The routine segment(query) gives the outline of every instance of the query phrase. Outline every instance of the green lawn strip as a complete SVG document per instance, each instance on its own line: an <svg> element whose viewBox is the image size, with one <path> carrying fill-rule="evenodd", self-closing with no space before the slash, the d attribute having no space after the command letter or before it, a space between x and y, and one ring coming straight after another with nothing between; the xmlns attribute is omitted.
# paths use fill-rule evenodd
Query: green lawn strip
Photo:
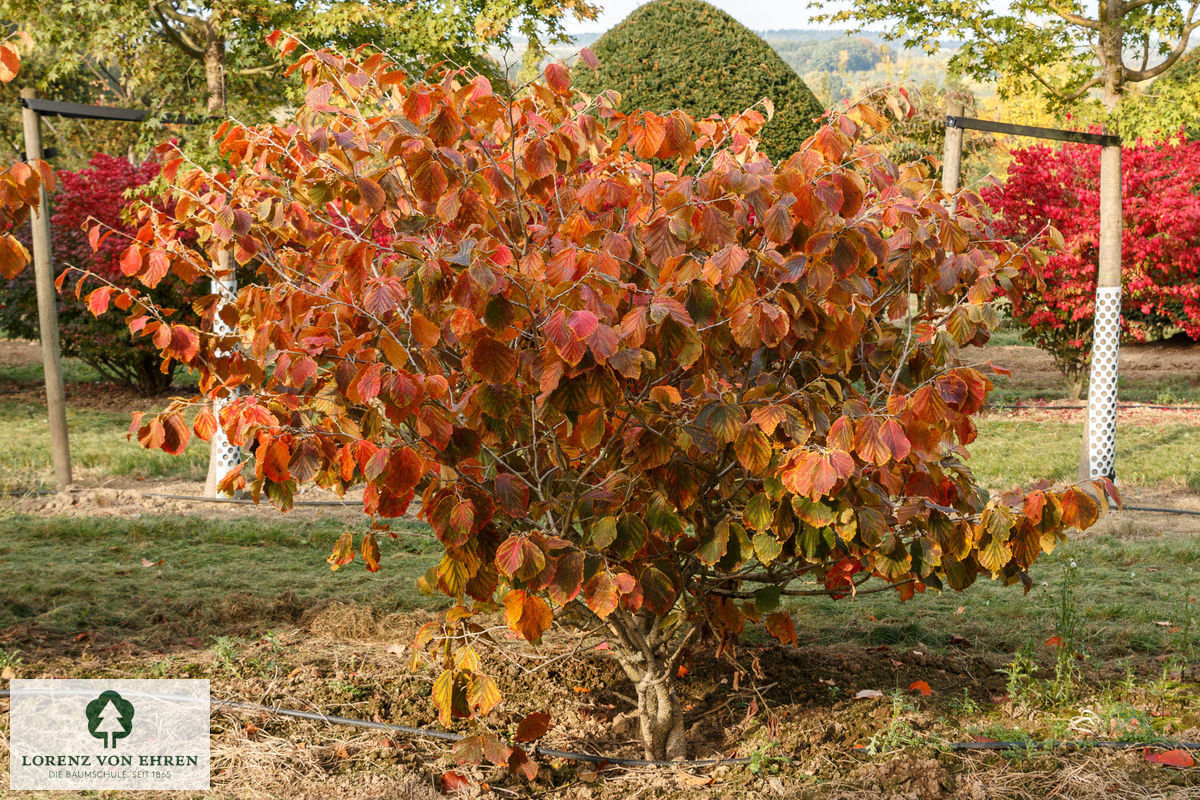
<svg viewBox="0 0 1200 800"><path fill-rule="evenodd" d="M1187 600L1190 591L1194 597L1200 573L1200 536L1154 536L1151 529L1141 528L1130 536L1080 535L1039 559L1029 571L1035 586L1026 594L1019 585L1007 587L983 577L965 591L927 592L904 602L892 591L844 599L814 598L794 602L793 608L801 643L827 644L854 641L869 646L928 647L942 652L953 646L950 637L959 636L990 652L1012 653L1024 648L1046 654L1045 641L1056 633L1062 615L1063 583L1069 563L1076 563L1075 583L1069 597L1079 621L1078 630L1086 652L1104 661L1128 656L1173 654L1190 661L1200 655L1200 608Z"/></svg>
<svg viewBox="0 0 1200 800"><path fill-rule="evenodd" d="M65 634L84 629L144 629L148 614L167 614L243 591L267 599L290 591L305 602L336 599L368 605L383 612L440 607L445 601L417 593L415 580L437 560L427 525L402 522L404 532L396 541L383 537L383 570L373 574L365 570L360 559L333 573L323 562L345 523L281 518L277 521L234 517L219 521L199 517L87 518L42 518L11 514L0 518L6 534L0 539L0 577L3 581L0 629L27 622L46 632ZM994 651L1009 653L1053 635L1062 600L1061 585L1066 565L1074 559L1078 570L1073 598L1087 648L1103 659L1170 649L1195 651L1200 630L1182 618L1197 612L1185 602L1200 576L1200 537L1155 536L1152 529L1138 528L1113 535L1081 536L1035 563L1031 572L1035 585L1029 593L984 579L965 592L925 592L904 603L892 592L838 600L811 598L793 605L802 641L814 643L854 642L946 648L955 634ZM164 562L147 568L141 560Z"/></svg>
<svg viewBox="0 0 1200 800"><path fill-rule="evenodd" d="M419 594L415 581L436 559L429 553L429 529L421 523L401 523L397 529L417 535L380 539L384 566L378 573L367 573L360 558L333 573L324 560L346 524L335 520L317 521L280 516L277 521L232 516L223 520L189 517L146 516L139 518L48 518L11 514L0 516L4 534L0 539L0 631L14 625L30 625L49 635L67 635L80 630L145 632L238 592L269 599L291 592L304 604L330 598L369 605L386 612L445 605L442 601ZM162 565L143 566L143 558L152 563L163 560Z"/></svg>
<svg viewBox="0 0 1200 800"><path fill-rule="evenodd" d="M984 485L1000 490L1025 485L1044 477L1057 483L1074 481L1077 475L1083 420L1068 422L993 417L978 421L978 438L967 448L970 454L969 465ZM1118 423L1116 463L1118 478L1123 486L1154 486L1160 488L1184 488L1200 492L1200 431L1192 424L1171 423L1153 427Z"/></svg>
<svg viewBox="0 0 1200 800"><path fill-rule="evenodd" d="M20 384L41 385L44 381L44 368L40 361L17 364L0 364L0 382L9 381ZM92 367L75 358L63 358L61 362L64 383L104 383L108 380ZM193 389L198 385L198 374L183 368L177 368L173 375L173 384L182 390ZM31 347L31 351L40 359L41 349Z"/></svg>
<svg viewBox="0 0 1200 800"><path fill-rule="evenodd" d="M136 441L127 441L125 435L130 423L129 413L67 408L72 465L81 478L115 476L139 478L167 478L203 481L207 470L208 444L194 439L182 456L171 456L159 451L144 450ZM0 427L4 432L0 456L0 483L7 488L36 489L52 487L53 477L48 420L44 406L10 400L0 402ZM146 400L144 408L150 410L161 406L161 401Z"/></svg>
<svg viewBox="0 0 1200 800"><path fill-rule="evenodd" d="M1200 375L1181 375L1149 379L1136 373L1119 376L1118 396L1121 403L1187 404L1200 404ZM1049 401L1065 400L1067 396L1063 383L1057 379L1050 383L1033 383L1016 372L1012 377L993 375L988 375L995 386L987 399L990 405L1001 405L1042 400ZM1078 404L1086 404L1086 390Z"/></svg>

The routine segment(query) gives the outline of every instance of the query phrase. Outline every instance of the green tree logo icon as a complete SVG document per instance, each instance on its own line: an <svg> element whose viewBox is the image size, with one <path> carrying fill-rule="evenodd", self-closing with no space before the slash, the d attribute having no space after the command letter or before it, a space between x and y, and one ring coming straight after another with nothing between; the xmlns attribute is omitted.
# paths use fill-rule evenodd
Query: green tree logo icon
<svg viewBox="0 0 1200 800"><path fill-rule="evenodd" d="M134 713L134 706L117 692L109 690L102 693L87 705L86 712L89 733L94 737L103 740L106 748L114 748L116 740L128 736L131 730Z"/></svg>

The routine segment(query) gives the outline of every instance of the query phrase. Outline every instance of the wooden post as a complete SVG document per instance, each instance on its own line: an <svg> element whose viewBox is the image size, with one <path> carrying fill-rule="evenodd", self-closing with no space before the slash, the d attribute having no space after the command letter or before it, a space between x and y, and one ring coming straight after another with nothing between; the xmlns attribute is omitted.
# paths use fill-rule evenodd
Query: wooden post
<svg viewBox="0 0 1200 800"><path fill-rule="evenodd" d="M943 160L943 172L942 183L946 192L952 195L958 191L960 182L963 135L963 129L959 127L951 127L947 126L945 130L945 138ZM946 113L948 117L962 117L964 112L964 107L961 102L951 99L947 103Z"/></svg>
<svg viewBox="0 0 1200 800"><path fill-rule="evenodd" d="M1080 480L1114 476L1119 341L1121 328L1122 192L1121 145L1109 144L1102 148L1100 167L1100 234L1097 283L1093 330L1092 357L1089 374L1087 418L1085 424L1079 472Z"/></svg>
<svg viewBox="0 0 1200 800"><path fill-rule="evenodd" d="M57 299L53 272L48 198L44 185L40 190L39 202L31 213L33 257L40 332L53 462L57 486L62 491L72 482L70 455L57 314ZM43 154L39 113L29 108L22 108L22 119L26 156L28 160L41 159ZM20 95L24 100L37 98L34 89L22 89Z"/></svg>

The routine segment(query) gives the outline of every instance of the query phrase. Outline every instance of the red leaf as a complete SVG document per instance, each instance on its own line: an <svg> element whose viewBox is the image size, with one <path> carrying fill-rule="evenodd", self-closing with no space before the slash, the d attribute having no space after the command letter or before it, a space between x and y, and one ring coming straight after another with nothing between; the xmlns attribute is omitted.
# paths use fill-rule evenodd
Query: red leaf
<svg viewBox="0 0 1200 800"><path fill-rule="evenodd" d="M562 94L567 94L570 90L570 79L568 70L559 62L552 62L545 67L545 74L547 85L557 93Z"/></svg>
<svg viewBox="0 0 1200 800"><path fill-rule="evenodd" d="M531 742L545 735L554 724L549 714L538 712L534 712L524 717L518 724L515 740L519 742Z"/></svg>
<svg viewBox="0 0 1200 800"><path fill-rule="evenodd" d="M919 692L921 695L926 697L931 696L932 690L930 686L926 681L920 680L915 680L909 687L910 691Z"/></svg>
<svg viewBox="0 0 1200 800"><path fill-rule="evenodd" d="M1175 749L1158 753L1152 752L1148 747L1143 749L1145 761L1149 762L1162 764L1166 766L1181 769L1192 768L1195 764L1194 758L1186 751L1179 749Z"/></svg>
<svg viewBox="0 0 1200 800"><path fill-rule="evenodd" d="M472 785L469 779L455 771L446 771L440 776L439 781L442 793L452 794L470 789Z"/></svg>

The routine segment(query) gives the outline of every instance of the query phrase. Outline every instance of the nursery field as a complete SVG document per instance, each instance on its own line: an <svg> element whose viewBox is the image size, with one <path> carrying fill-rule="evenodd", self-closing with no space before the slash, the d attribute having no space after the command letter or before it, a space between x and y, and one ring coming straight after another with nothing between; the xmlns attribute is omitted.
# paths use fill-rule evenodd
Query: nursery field
<svg viewBox="0 0 1200 800"><path fill-rule="evenodd" d="M213 719L213 797L438 798L450 768L468 775L497 797L1164 798L1200 797L1200 770L1149 762L1140 742L1160 737L1200 741L1200 517L1122 510L1036 563L1030 593L984 580L963 594L925 592L903 603L892 592L839 600L801 597L792 601L798 648L759 635L719 661L708 654L684 662L683 689L691 758L748 757L750 764L691 769L601 768L545 757L532 785L496 769L456 767L441 743L314 722L216 710ZM340 532L363 522L353 507L301 507L284 516L264 507L210 505L153 495L197 494L208 454L195 446L179 459L142 451L124 440L129 411L163 402L113 392L76 363L66 365L77 491L53 495L36 347L9 342L0 349L0 474L6 494L0 502L0 670L5 677L205 677L214 697L425 728L440 728L428 697L435 672L408 668L412 635L445 601L416 591L416 580L438 557L429 527L413 519L383 548L381 572L367 573L359 560L333 573L323 561ZM488 723L507 733L528 712L550 710L556 722L541 747L635 758L640 755L627 682L589 639L556 627L537 648L499 632L491 656L505 699ZM996 386L998 403L1041 401L1034 410L987 414L981 421L971 463L985 485L995 488L1074 477L1082 416L1056 395L1037 394L1032 373L1047 368L1036 351L1008 343L988 349L987 358L1016 372ZM1200 510L1200 411L1137 409L1121 412L1118 457L1121 490L1132 505ZM1186 405L1200 401L1195 349L1128 348L1125 399ZM961 752L956 742L1072 740L1083 746L1049 751ZM1127 743L1122 751L1088 746L1098 739Z"/></svg>

